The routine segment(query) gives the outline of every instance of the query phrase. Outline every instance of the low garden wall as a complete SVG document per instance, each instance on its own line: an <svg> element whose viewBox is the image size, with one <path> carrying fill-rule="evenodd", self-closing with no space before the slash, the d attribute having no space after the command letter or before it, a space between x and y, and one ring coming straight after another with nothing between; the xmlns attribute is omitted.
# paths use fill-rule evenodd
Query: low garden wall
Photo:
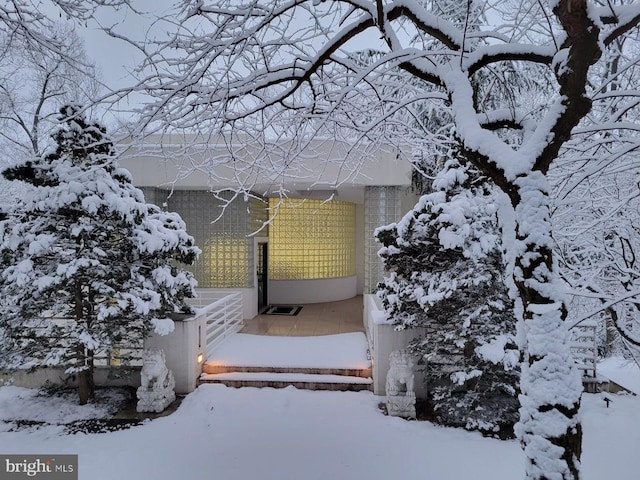
<svg viewBox="0 0 640 480"><path fill-rule="evenodd" d="M77 379L76 375L65 373L66 367L44 367L30 372L22 370L11 372L0 372L0 386L7 385L11 385L28 388L38 388L48 385L57 385L73 387L77 386ZM94 369L94 378L96 386L123 386L138 387L140 384L140 366L135 366L125 367L101 366Z"/></svg>
<svg viewBox="0 0 640 480"><path fill-rule="evenodd" d="M401 330L396 330L395 326L390 323L377 296L373 294L364 294L363 299L364 303L363 320L371 354L373 369L373 386L375 395L386 395L386 379L390 364L389 356L393 351L406 348L413 340L424 335L424 329L420 328ZM426 398L427 392L425 377L424 365L418 363L418 357L414 369L416 398Z"/></svg>

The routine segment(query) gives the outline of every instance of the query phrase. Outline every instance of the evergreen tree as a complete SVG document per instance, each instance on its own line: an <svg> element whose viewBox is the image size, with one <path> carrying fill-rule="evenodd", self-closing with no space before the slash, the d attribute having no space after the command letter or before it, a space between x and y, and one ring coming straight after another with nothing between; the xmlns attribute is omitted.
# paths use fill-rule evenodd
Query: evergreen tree
<svg viewBox="0 0 640 480"><path fill-rule="evenodd" d="M379 228L375 234L384 247L379 252L385 263L387 275L379 287L379 294L390 319L400 328L426 327L426 337L416 341L411 347L426 360L429 403L437 422L502 436L513 436L513 426L518 418L518 393L519 359L515 338L515 321L513 306L503 281L504 270L495 213L495 199L484 178L449 160L433 183L433 192L422 197L414 208L398 223Z"/></svg>
<svg viewBox="0 0 640 480"><path fill-rule="evenodd" d="M0 275L1 308L0 323L0 366L7 368L35 368L41 366L67 365L67 373L78 375L80 404L84 404L93 398L93 358L96 350L108 350L122 343L137 344L153 331L166 334L174 325L169 317L175 312L190 312L184 298L194 297L195 281L191 274L176 267L174 261L192 264L199 252L178 214L164 212L145 202L142 192L133 186L130 173L118 166L114 146L102 126L86 121L77 106L66 106L61 109L61 128L53 135L56 150L2 172L7 179L23 181L30 185L9 218L0 223L2 269Z"/></svg>

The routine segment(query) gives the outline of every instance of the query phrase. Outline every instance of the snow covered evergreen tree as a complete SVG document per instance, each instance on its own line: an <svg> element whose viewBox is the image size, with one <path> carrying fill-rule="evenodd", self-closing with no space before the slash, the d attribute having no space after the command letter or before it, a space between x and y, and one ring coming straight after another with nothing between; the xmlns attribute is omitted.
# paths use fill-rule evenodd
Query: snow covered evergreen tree
<svg viewBox="0 0 640 480"><path fill-rule="evenodd" d="M518 419L518 397L519 357L515 339L516 321L503 277L503 266L496 215L495 197L485 179L479 179L479 174L450 160L433 183L433 192L422 197L414 208L398 223L377 229L376 234L383 247L380 251L388 274L380 287L379 295L390 318L399 328L426 327L426 336L411 347L426 360L429 402L436 420L440 423L502 436L513 436L513 426Z"/></svg>
<svg viewBox="0 0 640 480"><path fill-rule="evenodd" d="M116 347L122 342L135 345L151 332L166 333L174 327L170 316L175 312L190 312L184 298L194 297L195 280L190 273L176 267L174 261L191 264L199 253L192 237L186 233L184 221L176 214L164 212L145 202L142 192L133 186L130 173L118 166L113 145L102 126L86 121L77 106L66 106L61 109L61 128L53 135L56 149L41 157L4 171L5 178L23 181L30 185L14 212L0 224L2 270L0 276L0 365L6 368L28 368L68 365L67 373L78 375L80 404L90 401L93 395L94 352Z"/></svg>

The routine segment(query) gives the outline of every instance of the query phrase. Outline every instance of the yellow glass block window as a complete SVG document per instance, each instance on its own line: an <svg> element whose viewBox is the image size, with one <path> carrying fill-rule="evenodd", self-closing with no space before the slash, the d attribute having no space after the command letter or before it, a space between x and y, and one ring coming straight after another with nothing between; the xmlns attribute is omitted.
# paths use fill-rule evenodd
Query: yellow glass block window
<svg viewBox="0 0 640 480"><path fill-rule="evenodd" d="M276 214L269 227L269 278L273 280L293 280L316 279L342 277L355 275L355 204L338 201L325 202L318 200L282 200L277 198L268 200L271 214Z"/></svg>

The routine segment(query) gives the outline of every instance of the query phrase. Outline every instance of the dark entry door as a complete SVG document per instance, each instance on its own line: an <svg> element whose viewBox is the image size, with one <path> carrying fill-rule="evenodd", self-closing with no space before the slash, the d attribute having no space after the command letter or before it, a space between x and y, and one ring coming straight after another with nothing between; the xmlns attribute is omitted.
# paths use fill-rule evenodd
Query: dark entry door
<svg viewBox="0 0 640 480"><path fill-rule="evenodd" d="M257 274L257 278L258 286L257 284L258 302L258 312L260 313L267 309L268 305L268 242L260 242L258 243Z"/></svg>

